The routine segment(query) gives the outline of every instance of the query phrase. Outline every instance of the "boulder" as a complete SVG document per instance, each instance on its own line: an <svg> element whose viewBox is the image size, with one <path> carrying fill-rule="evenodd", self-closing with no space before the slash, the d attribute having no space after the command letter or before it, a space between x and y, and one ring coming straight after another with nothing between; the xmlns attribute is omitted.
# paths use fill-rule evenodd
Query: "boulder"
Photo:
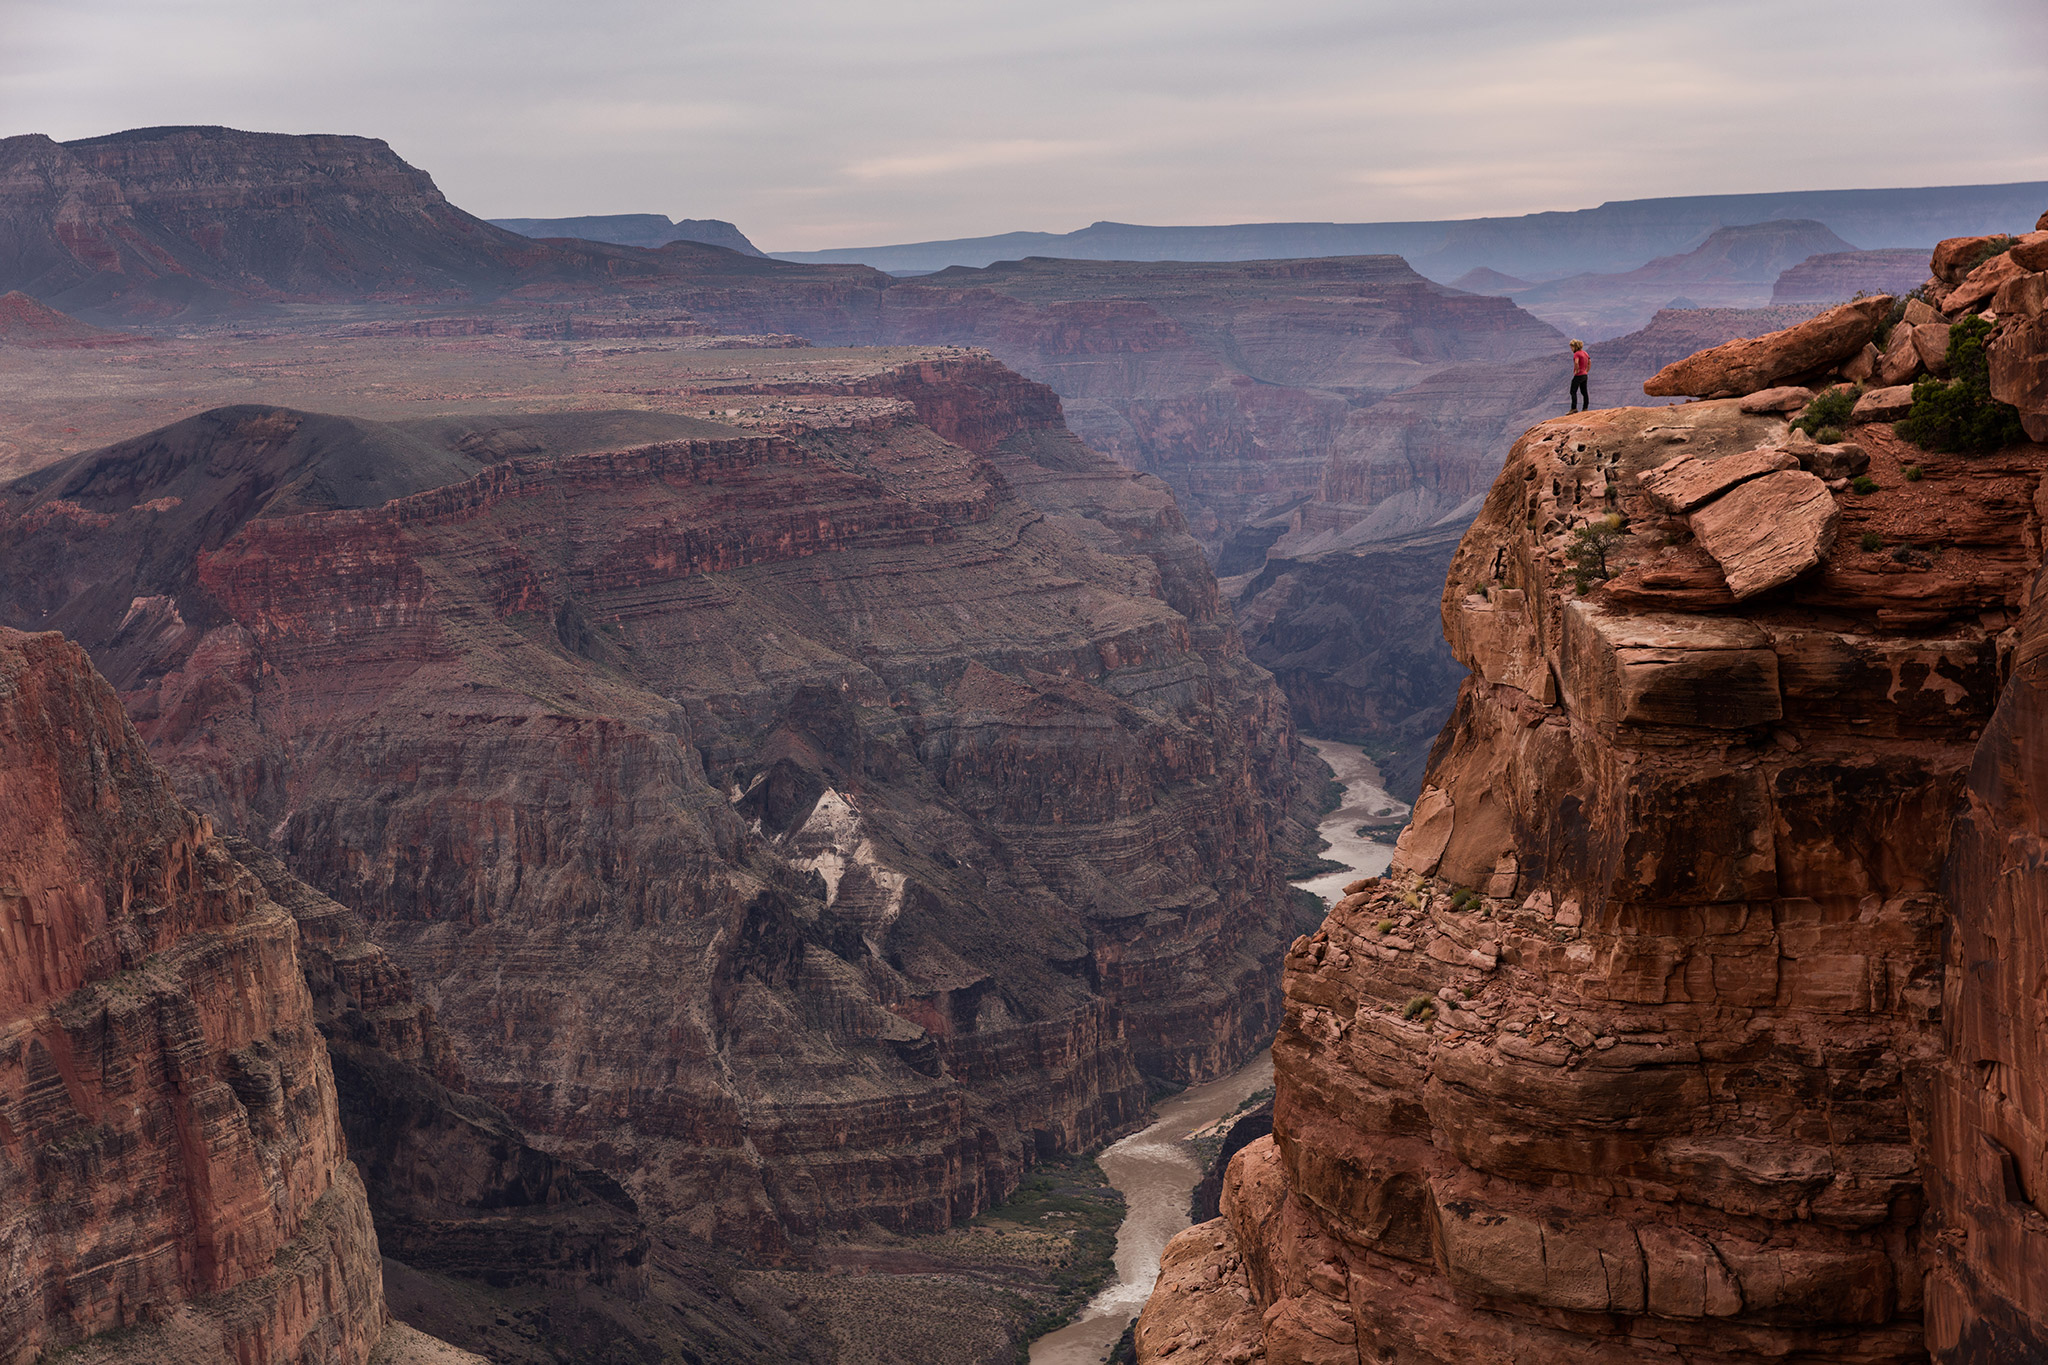
<svg viewBox="0 0 2048 1365"><path fill-rule="evenodd" d="M2038 232L2048 232L2048 211L2044 211L2037 221L2035 227Z"/></svg>
<svg viewBox="0 0 2048 1365"><path fill-rule="evenodd" d="M2000 287L2029 273L2028 268L2014 260L2009 251L1990 258L1970 273L1946 302L1950 312L1974 310L1992 297Z"/></svg>
<svg viewBox="0 0 2048 1365"><path fill-rule="evenodd" d="M1915 328L1912 339L1922 364L1928 372L1940 376L1948 374L1947 354L1950 329L1947 324L1928 324Z"/></svg>
<svg viewBox="0 0 2048 1365"><path fill-rule="evenodd" d="M1687 520L1701 545L1719 562L1732 595L1740 601L1789 581L1816 565L1833 545L1841 512L1823 480L1811 473L1789 470L1771 473L1742 484L1692 513Z"/></svg>
<svg viewBox="0 0 2048 1365"><path fill-rule="evenodd" d="M1739 406L1742 413L1757 414L1787 412L1801 408L1814 397L1814 390L1801 386L1781 386L1767 389L1754 393L1743 399Z"/></svg>
<svg viewBox="0 0 2048 1365"><path fill-rule="evenodd" d="M2024 429L2031 440L2048 443L2048 313L2041 313L2020 324L2002 327L1987 347L1989 391L1994 398L2019 408Z"/></svg>
<svg viewBox="0 0 2048 1365"><path fill-rule="evenodd" d="M1777 449L1758 449L1708 460L1686 454L1639 475L1640 486L1653 502L1673 513L1685 514L1742 483L1772 472L1794 469L1798 462L1790 452Z"/></svg>
<svg viewBox="0 0 2048 1365"><path fill-rule="evenodd" d="M1903 321L1916 326L1947 321L1942 314L1925 300L1917 298L1909 298L1903 314Z"/></svg>
<svg viewBox="0 0 2048 1365"><path fill-rule="evenodd" d="M1815 442L1801 433L1794 433L1790 451L1799 467L1825 480L1849 479L1867 470L1870 463L1869 456L1860 445L1845 441L1826 444Z"/></svg>
<svg viewBox="0 0 2048 1365"><path fill-rule="evenodd" d="M2020 238L2007 253L2011 258L2025 269L2032 271L2048 270L2048 231L2037 230Z"/></svg>
<svg viewBox="0 0 2048 1365"><path fill-rule="evenodd" d="M1828 369L1858 354L1872 339L1880 322L1888 315L1894 299L1881 295L1845 303L1791 328L1756 338L1739 339L1705 350L1663 368L1644 385L1644 393L1654 396L1730 397L1751 394L1797 376Z"/></svg>
<svg viewBox="0 0 2048 1365"><path fill-rule="evenodd" d="M1903 418L1912 406L1912 386L1908 383L1866 391L1858 400L1850 417L1851 423L1890 422Z"/></svg>
<svg viewBox="0 0 2048 1365"><path fill-rule="evenodd" d="M1945 239L1936 246L1930 264L1935 277L1949 284L1959 284L1975 268L1982 252L1999 238L1996 234Z"/></svg>
<svg viewBox="0 0 2048 1365"><path fill-rule="evenodd" d="M1580 714L1617 724L1739 729L1774 723L1783 716L1777 658L1766 633L1742 618L1649 612L1619 612L1582 599L1568 604L1565 615L1565 665L1570 703Z"/></svg>
<svg viewBox="0 0 2048 1365"><path fill-rule="evenodd" d="M1909 321L1902 321L1893 328L1876 376L1882 385L1895 385L1908 382L1918 374L1922 367L1918 351L1912 339L1917 326Z"/></svg>
<svg viewBox="0 0 2048 1365"><path fill-rule="evenodd" d="M1991 309L1999 316L2025 318L2036 316L2048 308L2048 271L2036 271L2021 275L2002 284L1992 298Z"/></svg>
<svg viewBox="0 0 2048 1365"><path fill-rule="evenodd" d="M1861 352L1841 365L1840 372L1845 379L1857 382L1863 382L1874 376L1881 355L1873 341L1865 344Z"/></svg>

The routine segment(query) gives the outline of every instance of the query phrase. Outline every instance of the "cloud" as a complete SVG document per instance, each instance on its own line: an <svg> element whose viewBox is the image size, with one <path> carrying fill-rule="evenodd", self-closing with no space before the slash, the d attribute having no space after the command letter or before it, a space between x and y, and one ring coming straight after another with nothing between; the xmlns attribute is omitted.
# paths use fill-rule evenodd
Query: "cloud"
<svg viewBox="0 0 2048 1365"><path fill-rule="evenodd" d="M1506 214L1668 194L2027 179L2048 176L2048 5L2032 0L1878 0L1698 0L1690 4L1589 0L1548 8L1512 0L926 0L757 0L745 6L690 0L129 0L0 0L0 130L80 137L143 124L210 122L283 131L347 131L386 138L466 208L491 216L643 211L732 218L765 247L791 249L1080 226L1098 219L1161 223L1376 219Z"/></svg>

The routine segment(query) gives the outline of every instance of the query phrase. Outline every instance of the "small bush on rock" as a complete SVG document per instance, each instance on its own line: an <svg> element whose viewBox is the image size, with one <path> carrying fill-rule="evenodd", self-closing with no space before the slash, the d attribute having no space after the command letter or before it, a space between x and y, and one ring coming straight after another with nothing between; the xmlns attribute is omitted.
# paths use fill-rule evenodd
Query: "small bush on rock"
<svg viewBox="0 0 2048 1365"><path fill-rule="evenodd" d="M1859 547L1866 552L1873 552L1883 548L1884 542L1881 536L1873 532L1864 532L1859 539Z"/></svg>
<svg viewBox="0 0 2048 1365"><path fill-rule="evenodd" d="M1924 476L1923 471L1919 465L1905 467L1903 476L1907 482L1920 482Z"/></svg>
<svg viewBox="0 0 2048 1365"><path fill-rule="evenodd" d="M1847 424L1861 390L1858 386L1850 388L1830 388L1810 401L1799 419L1791 423L1791 429L1805 432L1821 442L1832 444L1842 440L1841 428Z"/></svg>
<svg viewBox="0 0 2048 1365"><path fill-rule="evenodd" d="M1434 1017L1437 1011L1437 1002L1432 996L1420 995L1411 999L1403 1009L1402 1016L1403 1020L1427 1022Z"/></svg>
<svg viewBox="0 0 2048 1365"><path fill-rule="evenodd" d="M1611 515L1576 529L1566 550L1566 558L1571 566L1569 570L1577 592L1583 596L1593 583L1611 577L1607 555L1622 538L1621 518Z"/></svg>
<svg viewBox="0 0 2048 1365"><path fill-rule="evenodd" d="M1868 494L1876 491L1879 486L1875 480L1866 475L1859 475L1852 481L1851 486L1854 491L1859 494Z"/></svg>
<svg viewBox="0 0 2048 1365"><path fill-rule="evenodd" d="M1956 322L1950 329L1947 361L1952 378L1946 382L1926 375L1914 383L1912 408L1896 428L1902 436L1923 448L1942 451L1980 452L1998 449L2023 439L2024 433L2017 408L1991 398L1988 386L1988 360L1984 349L1993 326L1978 315Z"/></svg>
<svg viewBox="0 0 2048 1365"><path fill-rule="evenodd" d="M1964 271L1965 275L1997 256L2008 252L2017 241L2015 237L2008 235L1999 235L1991 238L1981 245Z"/></svg>

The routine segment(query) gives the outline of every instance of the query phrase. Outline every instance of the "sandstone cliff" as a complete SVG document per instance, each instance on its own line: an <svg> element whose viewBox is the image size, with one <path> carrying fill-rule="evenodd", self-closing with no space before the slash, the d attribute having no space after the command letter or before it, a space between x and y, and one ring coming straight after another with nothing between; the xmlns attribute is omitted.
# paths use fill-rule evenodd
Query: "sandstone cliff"
<svg viewBox="0 0 2048 1365"><path fill-rule="evenodd" d="M1453 648L1471 671L1388 879L1361 884L1288 956L1286 1021L1276 1045L1275 1134L1232 1163L1220 1218L1178 1241L1137 1332L1139 1360L1488 1362L1685 1360L2018 1361L2040 1354L2039 1063L2025 981L2035 956L2030 642L2048 448L2026 441L1980 456L1931 454L1870 419L1846 443L1816 444L1782 425L1811 391L1755 386L1862 364L1890 299L1668 366L1663 391L1746 394L1673 408L1618 410L1540 423L1519 441L1448 572L1442 615ZM2008 285L1978 247L1943 243L1920 326L1945 327ZM2030 364L2028 292L2008 288L1993 345Z"/></svg>
<svg viewBox="0 0 2048 1365"><path fill-rule="evenodd" d="M439 422L400 429L266 409L223 411L32 476L10 493L0 561L10 618L65 623L112 673L155 750L194 799L363 916L449 1030L469 1085L552 1150L614 1173L654 1219L680 1231L767 1254L832 1227L940 1228L1000 1196L1035 1156L1090 1146L1141 1111L1141 1072L1194 1080L1233 1065L1278 1022L1272 972L1289 930L1271 831L1288 828L1296 757L1280 695L1244 654L1168 494L1073 441L1053 396L982 357L831 361L814 381L726 372L713 390L761 414L753 431L676 418L652 445L586 440L588 420Z"/></svg>
<svg viewBox="0 0 2048 1365"><path fill-rule="evenodd" d="M210 823L179 803L83 651L59 637L0 630L0 1045L0 1360L24 1363L112 1329L134 1329L90 1347L91 1359L118 1361L364 1362L378 1343L385 1319L377 1247L361 1182L346 1158L331 1074L295 950L294 921L214 837Z"/></svg>

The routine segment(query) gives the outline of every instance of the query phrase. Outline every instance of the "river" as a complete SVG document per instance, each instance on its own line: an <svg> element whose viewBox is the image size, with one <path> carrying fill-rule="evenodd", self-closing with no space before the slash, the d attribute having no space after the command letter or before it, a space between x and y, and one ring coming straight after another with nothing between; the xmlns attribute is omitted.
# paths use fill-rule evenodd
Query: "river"
<svg viewBox="0 0 2048 1365"><path fill-rule="evenodd" d="M1216 1081L1190 1088L1158 1105L1153 1124L1107 1147L1097 1159L1109 1181L1126 1198L1127 1215L1119 1228L1115 1259L1117 1275L1070 1324L1031 1343L1029 1365L1101 1365L1151 1293L1165 1244L1188 1226L1189 1198L1202 1173L1183 1141L1235 1113L1245 1099L1272 1084L1271 1054L1263 1053L1238 1070ZM1385 791L1370 757L1354 746L1302 737L1332 768L1344 790L1341 804L1319 825L1325 858L1343 863L1345 868L1295 883L1332 903L1351 879L1385 873L1392 855L1392 841L1409 809ZM1359 832L1362 825L1383 836L1377 840Z"/></svg>

